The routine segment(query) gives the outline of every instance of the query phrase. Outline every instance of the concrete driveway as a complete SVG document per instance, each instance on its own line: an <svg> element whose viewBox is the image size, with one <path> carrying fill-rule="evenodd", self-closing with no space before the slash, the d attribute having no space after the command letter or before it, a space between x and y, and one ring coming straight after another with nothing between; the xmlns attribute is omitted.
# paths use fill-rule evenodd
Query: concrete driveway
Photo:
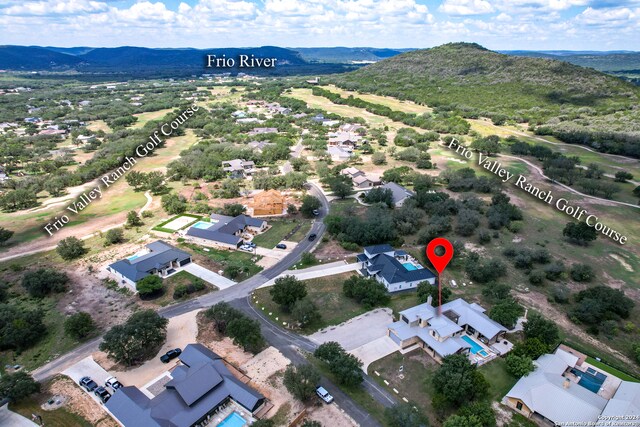
<svg viewBox="0 0 640 427"><path fill-rule="evenodd" d="M318 265L310 268L297 270L288 270L280 274L278 277L281 277L289 275L295 277L299 280L306 280L340 274L352 271L355 272L359 267L359 263L353 263L349 264L343 261L338 261L331 263ZM259 288L273 286L276 278L274 278L259 287Z"/></svg>
<svg viewBox="0 0 640 427"><path fill-rule="evenodd" d="M232 286L237 283L216 273L206 268L192 262L184 267L184 270L197 277L201 278L201 279L214 285L220 289L225 289Z"/></svg>
<svg viewBox="0 0 640 427"><path fill-rule="evenodd" d="M387 335L387 325L393 322L392 310L388 308L379 308L363 314L337 326L327 328L310 335L309 339L319 344L331 341L339 342L345 350L357 357L363 362L363 369L366 374L368 365L400 349Z"/></svg>
<svg viewBox="0 0 640 427"><path fill-rule="evenodd" d="M93 357L89 356L81 360L61 373L72 379L77 385L80 379L85 376L88 376L100 386L104 387L106 379L112 376L111 374L101 367L98 363L94 361ZM85 389L78 385L84 391L95 401L101 406L103 405L99 398L92 392L86 392ZM109 393L113 394L113 390L107 388Z"/></svg>

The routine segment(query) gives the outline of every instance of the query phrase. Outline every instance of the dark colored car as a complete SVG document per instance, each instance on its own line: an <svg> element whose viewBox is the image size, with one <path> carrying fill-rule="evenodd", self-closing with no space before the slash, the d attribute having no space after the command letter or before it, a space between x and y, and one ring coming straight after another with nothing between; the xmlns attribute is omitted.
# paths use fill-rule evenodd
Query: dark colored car
<svg viewBox="0 0 640 427"><path fill-rule="evenodd" d="M277 244L275 247L278 249L285 249L288 247L284 244L280 243L281 244Z"/></svg>
<svg viewBox="0 0 640 427"><path fill-rule="evenodd" d="M308 240L310 241L314 241L316 239L317 235L318 234L313 233L309 235Z"/></svg>
<svg viewBox="0 0 640 427"><path fill-rule="evenodd" d="M89 377L85 376L86 377L81 378L79 382L79 385L86 389L89 393L97 388L98 388L98 384Z"/></svg>
<svg viewBox="0 0 640 427"><path fill-rule="evenodd" d="M94 392L95 395L99 397L103 404L104 403L105 403L110 399L111 395L104 387L97 387Z"/></svg>
<svg viewBox="0 0 640 427"><path fill-rule="evenodd" d="M177 357L181 354L182 350L179 348L175 348L177 349L170 350L166 353L160 357L160 359L163 363L167 363L171 360Z"/></svg>

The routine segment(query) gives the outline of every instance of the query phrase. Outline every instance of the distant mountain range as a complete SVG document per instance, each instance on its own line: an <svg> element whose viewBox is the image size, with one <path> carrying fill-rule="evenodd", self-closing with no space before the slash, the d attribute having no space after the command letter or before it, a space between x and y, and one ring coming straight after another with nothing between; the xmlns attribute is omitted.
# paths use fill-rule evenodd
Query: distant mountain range
<svg viewBox="0 0 640 427"><path fill-rule="evenodd" d="M235 57L240 53L253 54L257 57L277 57L279 66L274 70L251 70L251 72L264 72L274 74L317 74L350 71L372 62L376 62L411 51L416 49L386 49L362 47L284 48L269 46L250 48L225 48L207 49L177 48L157 49L129 46L112 48L74 47L69 48L29 46L0 46L0 69L31 71L62 71L71 69L89 73L129 73L154 75L161 74L179 75L222 71L204 68L205 56L211 54ZM512 56L536 57L558 60L618 75L628 75L640 74L640 52L624 51L577 51L555 50L535 51L512 50L500 52Z"/></svg>

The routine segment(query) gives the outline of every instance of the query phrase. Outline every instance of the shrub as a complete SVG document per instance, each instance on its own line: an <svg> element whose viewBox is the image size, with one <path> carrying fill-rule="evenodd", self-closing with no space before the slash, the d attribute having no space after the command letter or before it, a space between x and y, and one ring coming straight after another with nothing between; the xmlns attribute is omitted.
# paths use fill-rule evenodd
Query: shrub
<svg viewBox="0 0 640 427"><path fill-rule="evenodd" d="M571 267L570 274L572 279L578 282L591 282L595 275L593 268L590 265L582 264L576 264Z"/></svg>
<svg viewBox="0 0 640 427"><path fill-rule="evenodd" d="M120 243L124 241L124 230L121 228L115 228L108 230L105 235L105 244L109 245L114 244Z"/></svg>
<svg viewBox="0 0 640 427"><path fill-rule="evenodd" d="M86 249L82 241L77 238L72 236L61 240L58 244L56 249L59 255L65 260L71 260L80 257L89 251Z"/></svg>
<svg viewBox="0 0 640 427"><path fill-rule="evenodd" d="M78 312L68 317L65 321L64 325L65 333L77 339L83 339L91 335L96 329L96 325L89 313L83 312Z"/></svg>
<svg viewBox="0 0 640 427"><path fill-rule="evenodd" d="M41 269L33 271L27 272L22 279L22 285L32 297L42 298L53 292L57 293L65 291L66 289L69 278L65 273L49 269Z"/></svg>
<svg viewBox="0 0 640 427"><path fill-rule="evenodd" d="M158 275L151 274L138 281L136 285L136 289L141 297L149 297L157 294L163 289L163 285L162 280Z"/></svg>

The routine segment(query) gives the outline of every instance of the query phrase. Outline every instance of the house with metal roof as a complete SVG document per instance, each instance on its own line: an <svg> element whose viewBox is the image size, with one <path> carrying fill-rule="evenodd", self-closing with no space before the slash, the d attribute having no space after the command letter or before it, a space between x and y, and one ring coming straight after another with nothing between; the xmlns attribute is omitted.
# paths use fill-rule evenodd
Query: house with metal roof
<svg viewBox="0 0 640 427"><path fill-rule="evenodd" d="M578 357L562 349L557 349L555 353L542 355L534 362L535 370L528 375L521 378L503 398L502 403L526 416L557 425L570 423L574 425L595 425L603 411L608 405L608 400L578 383L574 374L578 361ZM615 415L624 415L622 411Z"/></svg>
<svg viewBox="0 0 640 427"><path fill-rule="evenodd" d="M616 420L622 413L629 419L636 420L640 420L640 383L626 381L622 381L612 398L608 402L601 415L597 426L600 427L610 426L612 420Z"/></svg>
<svg viewBox="0 0 640 427"><path fill-rule="evenodd" d="M128 286L136 293L136 283L143 278L153 274L163 278L174 273L186 265L193 261L190 254L171 245L165 242L158 240L158 241L147 244L144 250L134 255L111 264L107 267L107 271L120 283Z"/></svg>
<svg viewBox="0 0 640 427"><path fill-rule="evenodd" d="M363 253L357 256L357 260L360 264L359 272L364 276L376 279L378 282L383 283L389 292L393 292L415 288L420 283L426 281L433 285L435 284L435 275L428 269L424 268L414 259L404 251L400 250L395 250L389 244L365 247Z"/></svg>
<svg viewBox="0 0 640 427"><path fill-rule="evenodd" d="M437 307L432 306L430 297L427 302L400 312L398 321L388 325L388 336L402 349L413 347L421 348L440 363L444 357L454 354L467 354L474 362L483 363L490 360L500 353L491 345L504 339L506 328L488 317L485 313L485 309L476 303L469 303L462 299L457 299L442 305L440 315Z"/></svg>
<svg viewBox="0 0 640 427"><path fill-rule="evenodd" d="M255 164L253 161L249 161L242 159L232 159L234 160L224 161L222 163L223 170L228 173L230 178L244 178L253 175L256 171Z"/></svg>
<svg viewBox="0 0 640 427"><path fill-rule="evenodd" d="M389 182L379 187L383 189L388 189L392 191L393 202L396 207L401 207L407 199L408 199L416 194L411 191L400 185L394 182Z"/></svg>
<svg viewBox="0 0 640 427"><path fill-rule="evenodd" d="M205 424L219 408L231 402L239 405L250 413L255 413L266 401L265 397L234 376L221 357L201 344L188 344L179 357L181 364L169 373L171 380L166 383L163 390L152 398L134 386L123 387L117 390L105 405L111 414L125 427L190 427Z"/></svg>
<svg viewBox="0 0 640 427"><path fill-rule="evenodd" d="M214 246L232 249L237 249L243 242L243 237L246 233L257 234L264 232L268 225L267 221L245 215L240 215L236 217L215 214L211 214L209 223L200 221L190 227L184 234L185 239L198 244L206 246Z"/></svg>

